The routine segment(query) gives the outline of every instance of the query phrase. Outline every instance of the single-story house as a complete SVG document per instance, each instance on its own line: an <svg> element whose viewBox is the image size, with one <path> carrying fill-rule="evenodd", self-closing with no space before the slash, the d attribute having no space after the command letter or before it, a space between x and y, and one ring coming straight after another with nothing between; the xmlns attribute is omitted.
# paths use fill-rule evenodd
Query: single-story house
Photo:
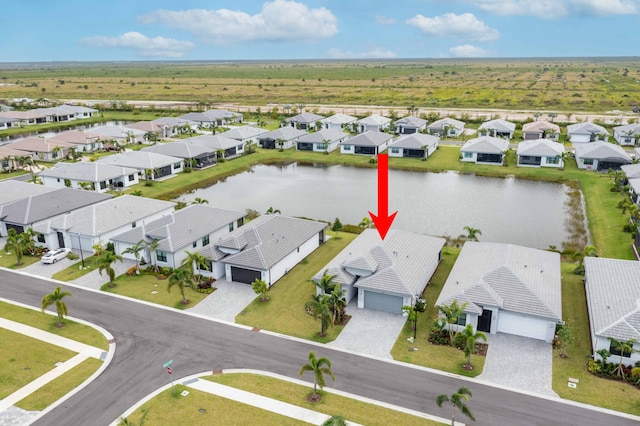
<svg viewBox="0 0 640 426"><path fill-rule="evenodd" d="M353 116L341 113L338 113L331 116L324 118L320 121L324 129L329 130L336 130L341 131L345 130L349 132L353 130L353 125L357 122L358 118Z"/></svg>
<svg viewBox="0 0 640 426"><path fill-rule="evenodd" d="M364 133L370 131L381 132L390 127L392 120L389 118L377 114L373 114L358 120L354 123L357 125L357 133Z"/></svg>
<svg viewBox="0 0 640 426"><path fill-rule="evenodd" d="M389 144L393 139L393 135L387 133L376 131L366 131L340 143L341 150L341 154L371 155L372 156L378 155L386 150Z"/></svg>
<svg viewBox="0 0 640 426"><path fill-rule="evenodd" d="M234 127L218 135L220 136L238 141L243 143L243 145L252 144L257 144L258 142L257 138L262 135L268 132L268 130L257 127L251 126L241 126L237 127Z"/></svg>
<svg viewBox="0 0 640 426"><path fill-rule="evenodd" d="M632 200L640 205L640 163L631 164L623 165L621 167L622 172L624 172L625 176L628 181L629 189Z"/></svg>
<svg viewBox="0 0 640 426"><path fill-rule="evenodd" d="M395 141L389 144L388 153L390 157L400 157L423 158L429 157L438 147L440 139L436 136L419 133L415 133L402 136Z"/></svg>
<svg viewBox="0 0 640 426"><path fill-rule="evenodd" d="M78 119L90 118L100 112L96 109L82 106L64 104L59 106L35 109L46 116L48 122L60 122Z"/></svg>
<svg viewBox="0 0 640 426"><path fill-rule="evenodd" d="M152 121L140 121L126 125L124 126L128 128L145 132L144 139L148 141L151 139L150 134L154 134L156 139L166 138L172 136L172 126L164 124L160 124Z"/></svg>
<svg viewBox="0 0 640 426"><path fill-rule="evenodd" d="M338 148L340 143L349 139L350 135L342 131L322 129L316 132L304 135L296 141L296 149L302 151L327 152L331 152Z"/></svg>
<svg viewBox="0 0 640 426"><path fill-rule="evenodd" d="M33 161L33 154L28 152L19 150L13 149L8 145L3 145L5 146L0 146L0 162L1 170L6 171L11 170L15 170L20 168L20 161L18 161L19 158L23 158L30 157Z"/></svg>
<svg viewBox="0 0 640 426"><path fill-rule="evenodd" d="M516 124L502 119L495 119L489 121L483 122L479 127L478 131L479 135L484 136L490 136L504 138L508 140L512 139L515 131Z"/></svg>
<svg viewBox="0 0 640 426"><path fill-rule="evenodd" d="M559 253L509 244L466 241L448 277L436 302L436 306L450 305L455 301L464 306L464 313L458 320L457 328L460 332L466 325L471 324L474 330L492 334L501 333L512 334L552 342L555 335L556 324L562 321L562 301L560 259Z"/></svg>
<svg viewBox="0 0 640 426"><path fill-rule="evenodd" d="M553 167L560 168L564 167L564 163L563 156L565 149L563 144L546 139L538 139L534 140L527 140L518 144L517 151L517 166L545 167Z"/></svg>
<svg viewBox="0 0 640 426"><path fill-rule="evenodd" d="M395 122L396 129L396 133L401 134L411 134L420 132L426 129L427 124L427 120L418 117L412 116L407 116Z"/></svg>
<svg viewBox="0 0 640 426"><path fill-rule="evenodd" d="M273 149L277 148L288 149L293 147L299 138L304 136L308 133L303 130L292 128L294 127L284 127L262 134L257 137L258 143L262 148L269 149Z"/></svg>
<svg viewBox="0 0 640 426"><path fill-rule="evenodd" d="M97 135L100 141L103 141L103 145L107 142L115 141L117 143L126 145L144 141L144 136L146 132L118 125L106 125L102 126L91 127L90 133Z"/></svg>
<svg viewBox="0 0 640 426"><path fill-rule="evenodd" d="M199 271L204 275L210 274L217 278L225 276L226 281L250 284L257 279L265 281L270 288L273 284L317 248L325 242L325 231L328 224L310 220L288 217L275 214L260 216L229 235L212 242L211 246L198 251L212 261L210 271Z"/></svg>
<svg viewBox="0 0 640 426"><path fill-rule="evenodd" d="M536 121L532 122L523 124L523 140L545 139L549 139L557 141L560 134L560 127L553 123L545 121Z"/></svg>
<svg viewBox="0 0 640 426"><path fill-rule="evenodd" d="M585 257L584 261L585 273L585 288L590 328L592 349L594 358L599 359L597 352L602 349L607 349L612 354L607 362L619 363L622 356L622 363L628 366L634 366L640 359L640 262L629 260L610 259L597 257ZM611 338L623 342L635 340L633 353L622 353L609 339Z"/></svg>
<svg viewBox="0 0 640 426"><path fill-rule="evenodd" d="M15 127L19 127L20 123L19 119L15 118L0 116L0 130L2 130L11 128Z"/></svg>
<svg viewBox="0 0 640 426"><path fill-rule="evenodd" d="M151 122L158 125L163 126L168 128L169 133L166 137L171 137L177 135L181 133L181 129L186 128L191 128L191 130L197 130L197 123L179 118L175 117L160 117L151 121Z"/></svg>
<svg viewBox="0 0 640 426"><path fill-rule="evenodd" d="M47 139L54 141L59 141L75 145L76 148L69 148L70 152L73 149L78 153L82 153L91 152L102 149L103 145L100 141L99 135L85 131L75 130L71 130L55 134L55 135Z"/></svg>
<svg viewBox="0 0 640 426"><path fill-rule="evenodd" d="M16 180L8 179L0 180L0 205L8 204L29 197L49 192L56 191L56 188L54 188L38 184Z"/></svg>
<svg viewBox="0 0 640 426"><path fill-rule="evenodd" d="M45 239L44 245L50 248L68 247L85 251L91 251L93 245L100 243L104 245L114 236L171 214L176 203L131 195L122 195L88 206L76 209L66 214L60 215L34 226L34 230Z"/></svg>
<svg viewBox="0 0 640 426"><path fill-rule="evenodd" d="M375 229L366 229L359 235L312 278L314 282L319 283L325 272L330 275L335 275L333 282L345 291L345 298L348 304L356 296L358 308L371 309L402 314L402 306L413 306L423 292L441 260L441 252L446 240L441 238L410 232L391 229L383 241Z"/></svg>
<svg viewBox="0 0 640 426"><path fill-rule="evenodd" d="M68 188L64 188L32 195L26 196L10 203L0 205L0 232L3 236L7 236L7 229L14 228L20 234L29 227L34 228L41 223L56 216L66 214L74 210L94 204L112 198L111 195ZM45 241L38 241L42 243Z"/></svg>
<svg viewBox="0 0 640 426"><path fill-rule="evenodd" d="M220 126L243 121L243 114L224 110L215 110L208 110L200 112L194 112L188 113L179 117L181 119L194 122L200 126L207 125L211 125Z"/></svg>
<svg viewBox="0 0 640 426"><path fill-rule="evenodd" d="M434 122L427 126L427 130L429 134L438 136L443 137L457 137L461 136L464 131L465 123L462 121L451 118L444 118Z"/></svg>
<svg viewBox="0 0 640 426"><path fill-rule="evenodd" d="M503 138L488 136L482 136L480 137L470 139L462 146L461 151L462 156L461 159L462 162L473 162L477 164L495 164L499 165L503 164L505 153L509 147L509 141Z"/></svg>
<svg viewBox="0 0 640 426"><path fill-rule="evenodd" d="M46 123L48 116L40 110L34 109L35 110L21 111L6 111L2 113L2 116L6 118L11 118L19 120L19 125L26 125L39 124Z"/></svg>
<svg viewBox="0 0 640 426"><path fill-rule="evenodd" d="M217 135L204 135L188 138L181 141L183 143L200 146L212 150L216 153L219 151L224 151L222 157L227 158L232 158L244 153L245 145L237 140L226 137L221 134Z"/></svg>
<svg viewBox="0 0 640 426"><path fill-rule="evenodd" d="M621 145L634 146L637 142L640 137L640 123L634 123L621 126L613 127L614 134L613 135L616 141Z"/></svg>
<svg viewBox="0 0 640 426"><path fill-rule="evenodd" d="M285 119L285 123L290 126L298 129L305 130L315 130L319 125L319 121L323 119L324 117L320 115L312 113L305 112Z"/></svg>
<svg viewBox="0 0 640 426"><path fill-rule="evenodd" d="M609 169L616 170L620 170L621 166L632 162L630 157L623 148L618 145L607 142L600 141L596 142L579 144L575 145L575 156L578 168L587 170L608 171Z"/></svg>
<svg viewBox="0 0 640 426"><path fill-rule="evenodd" d="M169 156L183 159L186 165L190 167L199 169L208 167L216 164L216 149L192 143L188 143L186 138L185 140L175 141L166 143L162 143L147 147L141 150L151 152L162 154Z"/></svg>
<svg viewBox="0 0 640 426"><path fill-rule="evenodd" d="M7 144L8 148L25 152L25 155L31 155L36 160L49 162L62 160L69 154L70 148L76 148L75 144L64 142L50 138L32 137L27 137Z"/></svg>
<svg viewBox="0 0 640 426"><path fill-rule="evenodd" d="M139 175L146 179L156 180L160 178L177 174L183 171L183 166L184 162L181 158L169 156L152 152L140 151L129 151L124 153L99 158L96 162L106 164L136 169ZM153 171L149 175L147 171Z"/></svg>
<svg viewBox="0 0 640 426"><path fill-rule="evenodd" d="M629 190L632 201L640 206L640 178L634 178L632 179L628 179L628 182Z"/></svg>
<svg viewBox="0 0 640 426"><path fill-rule="evenodd" d="M572 144L593 142L598 141L608 141L609 135L608 131L603 126L590 122L574 123L567 126L567 135Z"/></svg>
<svg viewBox="0 0 640 426"><path fill-rule="evenodd" d="M634 148L633 153L633 158L636 160L640 160L640 148Z"/></svg>
<svg viewBox="0 0 640 426"><path fill-rule="evenodd" d="M60 162L53 167L37 173L42 179L44 185L56 188L70 188L91 190L99 192L105 192L116 188L123 189L139 183L138 174L138 170L131 168L116 166L94 162L86 162L66 163Z"/></svg>

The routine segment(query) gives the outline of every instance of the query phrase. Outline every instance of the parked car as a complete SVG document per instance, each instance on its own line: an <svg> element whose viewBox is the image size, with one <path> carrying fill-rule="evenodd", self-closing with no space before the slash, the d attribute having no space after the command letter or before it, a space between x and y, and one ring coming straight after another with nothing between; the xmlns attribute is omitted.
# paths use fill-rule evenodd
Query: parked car
<svg viewBox="0 0 640 426"><path fill-rule="evenodd" d="M45 264L50 264L55 263L59 260L64 259L71 250L67 248L58 248L60 249L51 250L42 256L41 262Z"/></svg>

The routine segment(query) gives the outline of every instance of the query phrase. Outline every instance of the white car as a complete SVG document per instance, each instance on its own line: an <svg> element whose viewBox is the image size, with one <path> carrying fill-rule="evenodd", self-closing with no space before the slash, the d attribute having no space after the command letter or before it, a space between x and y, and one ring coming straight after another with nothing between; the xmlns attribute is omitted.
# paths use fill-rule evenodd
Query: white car
<svg viewBox="0 0 640 426"><path fill-rule="evenodd" d="M64 259L71 250L67 248L61 248L52 250L43 255L40 261L45 264L50 264L55 263L60 260Z"/></svg>

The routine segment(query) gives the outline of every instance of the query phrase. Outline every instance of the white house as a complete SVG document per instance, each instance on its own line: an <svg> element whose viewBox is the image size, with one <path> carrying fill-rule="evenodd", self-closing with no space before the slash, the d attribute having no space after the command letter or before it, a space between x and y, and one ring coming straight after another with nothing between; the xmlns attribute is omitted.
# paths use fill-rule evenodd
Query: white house
<svg viewBox="0 0 640 426"><path fill-rule="evenodd" d="M146 151L128 151L124 153L112 155L99 158L96 162L104 164L108 164L122 167L133 168L137 170L139 175L147 179L156 180L168 176L177 174L183 171L184 159ZM149 176L146 172L150 172Z"/></svg>
<svg viewBox="0 0 640 426"><path fill-rule="evenodd" d="M305 112L285 119L285 123L291 127L303 130L315 130L320 121L325 117L317 114Z"/></svg>
<svg viewBox="0 0 640 426"><path fill-rule="evenodd" d="M371 115L356 121L357 129L358 133L363 133L371 131L381 132L390 127L392 119L376 114Z"/></svg>
<svg viewBox="0 0 640 426"><path fill-rule="evenodd" d="M166 124L162 124L152 121L139 121L134 123L124 125L128 128L144 132L145 132L144 137L143 135L144 140L148 141L152 139L151 134L155 135L155 139L161 139L169 137L173 134L172 126Z"/></svg>
<svg viewBox="0 0 640 426"><path fill-rule="evenodd" d="M234 139L223 136L223 134L219 134L217 135L205 135L197 136L181 140L182 143L193 145L197 145L206 148L210 151L216 153L219 151L224 151L221 156L225 158L232 158L244 153L245 147L244 143Z"/></svg>
<svg viewBox="0 0 640 426"><path fill-rule="evenodd" d="M16 118L13 118L0 116L0 130L3 130L15 127L19 127L20 123L20 120Z"/></svg>
<svg viewBox="0 0 640 426"><path fill-rule="evenodd" d="M638 140L640 136L640 123L634 123L621 126L618 126L613 128L615 140L621 145L634 146Z"/></svg>
<svg viewBox="0 0 640 426"><path fill-rule="evenodd" d="M418 117L412 116L407 116L395 122L396 129L396 133L401 134L412 134L420 132L426 129L427 124L427 120Z"/></svg>
<svg viewBox="0 0 640 426"><path fill-rule="evenodd" d="M302 151L325 152L331 152L338 148L339 144L349 139L350 135L342 131L334 130L328 130L322 129L322 130L304 135L296 141L296 146L297 150Z"/></svg>
<svg viewBox="0 0 640 426"><path fill-rule="evenodd" d="M389 157L426 158L433 154L438 147L440 139L436 136L418 133L417 133L403 135L393 142L389 144L388 151Z"/></svg>
<svg viewBox="0 0 640 426"><path fill-rule="evenodd" d="M603 126L590 122L574 123L567 126L567 135L572 144L587 143L598 141L608 141L609 135L608 131Z"/></svg>
<svg viewBox="0 0 640 426"><path fill-rule="evenodd" d="M235 123L239 123L243 121L243 115L240 113L233 112L226 110L220 110L217 109L213 110L208 110L200 112L194 112L188 113L179 117L181 119L197 123L197 125L201 127L210 126L221 126Z"/></svg>
<svg viewBox="0 0 640 426"><path fill-rule="evenodd" d="M251 126L241 126L232 128L224 132L219 134L219 136L227 138L236 140L240 142L244 145L251 144L257 144L258 142L257 138L262 135L268 132L268 130L257 127Z"/></svg>
<svg viewBox="0 0 640 426"><path fill-rule="evenodd" d="M307 134L306 131L287 126L262 134L257 137L258 143L262 148L269 149L274 149L278 148L287 149L294 147L297 140Z"/></svg>
<svg viewBox="0 0 640 426"><path fill-rule="evenodd" d="M26 155L30 155L36 160L48 162L60 161L68 155L71 148L75 148L75 144L64 142L50 138L34 137L27 137L7 144L7 147L15 150L24 151Z"/></svg>
<svg viewBox="0 0 640 426"><path fill-rule="evenodd" d="M464 132L465 124L464 122L451 118L445 118L435 121L427 126L427 130L429 134L438 136L443 137L459 137Z"/></svg>
<svg viewBox="0 0 640 426"><path fill-rule="evenodd" d="M102 149L103 145L100 139L99 135L84 131L74 130L70 130L56 134L47 139L51 141L62 142L75 145L75 147L70 147L69 150L73 149L79 154L91 152Z"/></svg>
<svg viewBox="0 0 640 426"><path fill-rule="evenodd" d="M592 349L594 358L599 359L598 351L606 348L612 355L607 361L618 364L622 356L622 363L628 366L634 366L640 359L640 262L633 260L624 260L595 257L584 257L585 275L585 287L590 328ZM634 340L633 348L636 352L623 354L609 338L623 342Z"/></svg>
<svg viewBox="0 0 640 426"><path fill-rule="evenodd" d="M558 140L560 133L560 127L553 123L545 121L536 121L532 122L523 124L523 132L522 130L524 140L537 139L545 139Z"/></svg>
<svg viewBox="0 0 640 426"><path fill-rule="evenodd" d="M515 131L516 124L502 119L495 119L484 122L480 125L478 130L478 134L482 136L490 136L504 138L509 140L513 138L513 135Z"/></svg>
<svg viewBox="0 0 640 426"><path fill-rule="evenodd" d="M538 139L534 140L527 140L519 143L517 149L517 166L540 167L553 167L560 168L564 167L564 163L563 156L565 149L563 144L546 139Z"/></svg>
<svg viewBox="0 0 640 426"><path fill-rule="evenodd" d="M625 164L629 164L633 161L623 148L618 145L606 142L598 141L599 142L585 143L575 145L575 157L578 168L582 169L591 170L602 171L606 172L610 169L615 170L620 170L621 166Z"/></svg>
<svg viewBox="0 0 640 426"><path fill-rule="evenodd" d="M509 141L503 138L488 136L481 136L481 137L469 139L461 148L461 162L472 162L478 164L490 164L499 165L503 164L505 153L509 147Z"/></svg>
<svg viewBox="0 0 640 426"><path fill-rule="evenodd" d="M325 130L334 130L341 131L345 130L348 131L352 131L354 126L359 118L341 113L337 113L329 117L324 118L320 121L322 125Z"/></svg>
<svg viewBox="0 0 640 426"><path fill-rule="evenodd" d="M368 155L372 156L377 155L385 151L390 143L393 139L393 135L387 133L375 131L367 131L367 132L359 134L340 143L341 150L341 154L345 154Z"/></svg>
<svg viewBox="0 0 640 426"><path fill-rule="evenodd" d="M166 143L162 143L146 147L140 151L152 152L169 156L183 159L186 165L193 168L200 169L215 165L217 161L217 150L214 148L187 142L187 139Z"/></svg>
<svg viewBox="0 0 640 426"><path fill-rule="evenodd" d="M90 132L98 136L101 141L108 142L114 141L121 144L126 145L143 141L146 132L139 130L117 125L106 125L100 126L92 127Z"/></svg>
<svg viewBox="0 0 640 426"><path fill-rule="evenodd" d="M136 169L93 162L61 163L56 164L54 167L44 170L38 173L42 180L44 185L56 188L61 188L68 187L78 189L89 189L99 192L106 192L113 189L123 189L139 183L138 172ZM83 188L87 183L89 188Z"/></svg>
<svg viewBox="0 0 640 426"><path fill-rule="evenodd" d="M197 130L197 123L179 118L175 117L160 117L151 121L153 123L164 127L168 129L168 133L167 137L178 135L181 131L182 128L190 128L193 130Z"/></svg>

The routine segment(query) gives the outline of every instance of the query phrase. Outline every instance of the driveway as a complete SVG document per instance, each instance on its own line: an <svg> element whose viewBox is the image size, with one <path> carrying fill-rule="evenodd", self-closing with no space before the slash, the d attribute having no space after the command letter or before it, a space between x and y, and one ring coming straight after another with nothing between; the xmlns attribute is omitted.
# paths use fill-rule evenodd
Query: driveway
<svg viewBox="0 0 640 426"><path fill-rule="evenodd" d="M552 345L543 341L507 334L500 333L493 335L487 334L489 345L483 373L476 378L484 381L550 396L559 397L552 389Z"/></svg>
<svg viewBox="0 0 640 426"><path fill-rule="evenodd" d="M217 289L196 305L195 307L188 309L188 311L224 321L235 322L235 317L243 311L247 305L253 301L257 296L250 285L241 283L231 282L222 279L217 281L213 284Z"/></svg>
<svg viewBox="0 0 640 426"><path fill-rule="evenodd" d="M39 261L23 268L20 270L26 272L36 275L48 278L50 278L56 273L65 269L70 266L78 260L72 261L66 258L64 258L52 264L45 264Z"/></svg>
<svg viewBox="0 0 640 426"><path fill-rule="evenodd" d="M72 281L74 284L92 288L95 289L100 289L102 285L108 282L108 277L104 270L101 276L97 269L96 269ZM115 271L115 275L118 276L125 273L129 268L135 265L135 260L123 259L122 263L118 261L112 264L112 267Z"/></svg>
<svg viewBox="0 0 640 426"><path fill-rule="evenodd" d="M390 352L406 322L406 318L401 315L367 309L358 309L356 301L352 301L347 308L347 313L351 318L336 340L327 344L328 347L343 349L381 358L392 359Z"/></svg>

